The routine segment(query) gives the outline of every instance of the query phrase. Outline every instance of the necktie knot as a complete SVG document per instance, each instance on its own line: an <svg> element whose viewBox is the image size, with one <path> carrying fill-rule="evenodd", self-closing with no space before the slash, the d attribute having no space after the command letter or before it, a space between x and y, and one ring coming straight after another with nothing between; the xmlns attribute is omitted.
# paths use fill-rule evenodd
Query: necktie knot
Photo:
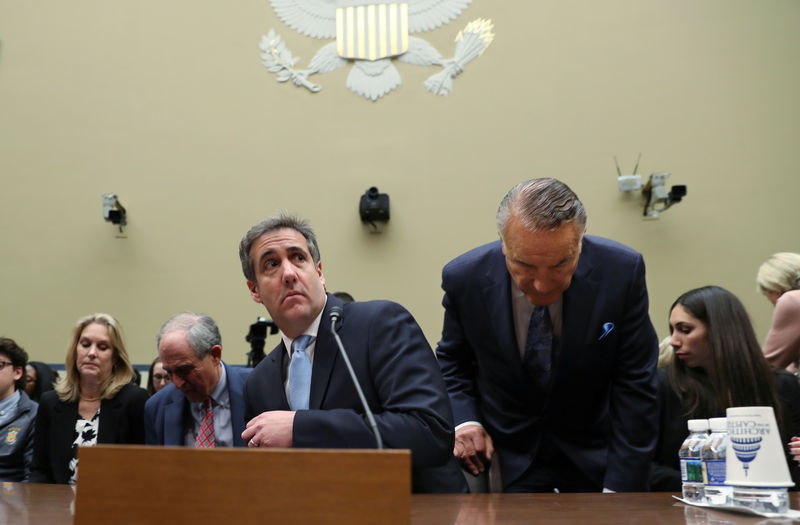
<svg viewBox="0 0 800 525"><path fill-rule="evenodd" d="M294 340L291 345L293 353L297 351L304 352L309 345L313 337L309 335L301 335Z"/></svg>

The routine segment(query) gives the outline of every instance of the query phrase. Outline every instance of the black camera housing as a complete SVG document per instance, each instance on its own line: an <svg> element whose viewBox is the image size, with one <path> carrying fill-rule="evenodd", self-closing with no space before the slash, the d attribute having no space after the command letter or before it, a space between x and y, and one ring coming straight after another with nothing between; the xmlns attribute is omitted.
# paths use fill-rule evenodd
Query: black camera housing
<svg viewBox="0 0 800 525"><path fill-rule="evenodd" d="M389 195L384 193L380 193L377 187L370 187L361 197L359 209L361 221L365 222L388 221L390 217L390 208Z"/></svg>

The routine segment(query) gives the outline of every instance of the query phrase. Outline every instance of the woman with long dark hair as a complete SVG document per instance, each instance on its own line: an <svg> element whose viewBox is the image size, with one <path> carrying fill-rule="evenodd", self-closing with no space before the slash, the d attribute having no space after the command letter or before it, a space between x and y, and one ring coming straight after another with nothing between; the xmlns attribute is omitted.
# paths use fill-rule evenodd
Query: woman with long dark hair
<svg viewBox="0 0 800 525"><path fill-rule="evenodd" d="M687 424L688 419L724 417L727 408L739 406L773 406L781 430L782 442L786 444L800 423L800 385L793 374L773 371L764 357L745 308L735 295L719 286L708 286L687 291L675 301L670 310L669 323L674 354L670 365L659 371L661 409L660 414L661 430L651 477L651 489L680 492L681 488L678 454L682 442L688 433ZM798 480L796 469L792 469L793 479Z"/></svg>

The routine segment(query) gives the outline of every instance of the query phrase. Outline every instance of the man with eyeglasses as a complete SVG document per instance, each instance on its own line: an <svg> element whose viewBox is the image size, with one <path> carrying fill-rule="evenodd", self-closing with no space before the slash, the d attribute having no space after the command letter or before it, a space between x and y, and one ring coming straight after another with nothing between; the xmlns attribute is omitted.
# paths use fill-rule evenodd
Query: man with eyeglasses
<svg viewBox="0 0 800 525"><path fill-rule="evenodd" d="M32 459L36 417L39 405L30 399L25 392L25 368L28 354L11 339L2 337L0 341L0 481L20 481L27 480Z"/></svg>
<svg viewBox="0 0 800 525"><path fill-rule="evenodd" d="M209 316L185 311L171 318L161 327L157 339L158 351L165 371L172 381L148 400L145 409L145 421L146 443L153 445L189 446L194 448L246 446L241 436L245 427L243 394L244 382L251 369L230 366L221 361L222 347L218 326Z"/></svg>

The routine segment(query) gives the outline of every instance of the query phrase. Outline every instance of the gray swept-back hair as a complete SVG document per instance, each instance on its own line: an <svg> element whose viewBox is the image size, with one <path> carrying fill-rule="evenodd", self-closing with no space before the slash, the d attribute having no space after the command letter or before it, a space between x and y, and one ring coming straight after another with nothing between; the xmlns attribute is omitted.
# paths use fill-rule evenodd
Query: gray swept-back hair
<svg viewBox="0 0 800 525"><path fill-rule="evenodd" d="M496 223L499 234L503 237L510 217L513 211L529 231L549 231L559 229L563 224L572 222L582 230L586 224L586 211L575 193L565 183L553 178L538 178L523 182L511 188L501 202L496 217Z"/></svg>
<svg viewBox="0 0 800 525"><path fill-rule="evenodd" d="M162 326L157 336L157 347L160 346L160 342L166 334L177 331L185 332L187 341L192 348L199 359L205 358L213 346L222 344L220 332L216 322L210 317L204 314L199 314L192 312L182 312L168 319Z"/></svg>
<svg viewBox="0 0 800 525"><path fill-rule="evenodd" d="M252 227L242 238L239 248L239 255L244 275L248 281L255 282L256 279L253 260L250 251L253 243L263 235L267 233L281 229L292 229L302 234L306 240L310 254L315 265L320 262L320 254L317 241L313 230L307 221L294 216L283 213L265 220Z"/></svg>

